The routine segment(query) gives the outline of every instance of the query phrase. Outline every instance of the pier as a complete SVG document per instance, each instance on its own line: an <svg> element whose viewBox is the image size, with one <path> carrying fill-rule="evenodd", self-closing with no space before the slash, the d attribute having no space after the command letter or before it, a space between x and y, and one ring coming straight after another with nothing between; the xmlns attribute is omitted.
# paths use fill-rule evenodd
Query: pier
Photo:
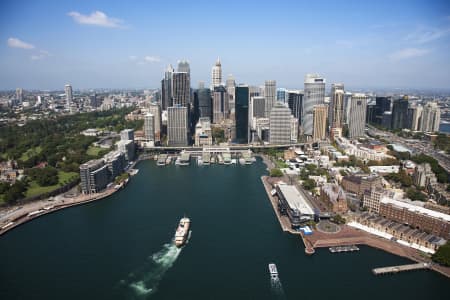
<svg viewBox="0 0 450 300"><path fill-rule="evenodd" d="M332 253L348 252L359 251L359 248L355 245L350 245L348 246L341 246L329 247L329 251Z"/></svg>
<svg viewBox="0 0 450 300"><path fill-rule="evenodd" d="M417 263L415 264L411 264L398 266L394 266L378 268L374 268L372 271L374 275L391 274L400 272L418 270L425 269L429 269L432 265L428 263Z"/></svg>

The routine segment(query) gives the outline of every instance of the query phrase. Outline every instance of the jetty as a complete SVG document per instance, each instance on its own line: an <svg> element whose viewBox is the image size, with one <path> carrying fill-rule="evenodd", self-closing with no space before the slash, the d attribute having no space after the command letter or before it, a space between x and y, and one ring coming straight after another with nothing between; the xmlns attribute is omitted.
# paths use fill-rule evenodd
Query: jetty
<svg viewBox="0 0 450 300"><path fill-rule="evenodd" d="M355 245L350 245L348 246L341 246L329 247L329 251L332 253L348 252L359 251L359 248Z"/></svg>
<svg viewBox="0 0 450 300"><path fill-rule="evenodd" d="M410 271L424 269L428 269L432 266L431 265L430 263L418 263L414 264L410 264L397 266L393 266L378 268L374 268L372 271L374 275L390 274L402 272L406 271Z"/></svg>

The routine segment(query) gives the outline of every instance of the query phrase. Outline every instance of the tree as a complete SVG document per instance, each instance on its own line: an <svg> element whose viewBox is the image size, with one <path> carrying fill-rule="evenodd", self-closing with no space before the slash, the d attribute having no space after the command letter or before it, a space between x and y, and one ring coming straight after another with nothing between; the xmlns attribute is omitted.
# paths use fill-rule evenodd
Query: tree
<svg viewBox="0 0 450 300"><path fill-rule="evenodd" d="M273 177L282 177L283 175L282 171L281 170L277 168L274 168L270 170L270 176Z"/></svg>
<svg viewBox="0 0 450 300"><path fill-rule="evenodd" d="M408 198L414 201L418 200L419 201L426 201L427 199L427 197L421 192L414 188L411 188L407 190L406 194Z"/></svg>
<svg viewBox="0 0 450 300"><path fill-rule="evenodd" d="M302 184L303 188L307 190L311 190L315 188L316 186L316 184L314 180L312 179L307 179L302 182Z"/></svg>
<svg viewBox="0 0 450 300"><path fill-rule="evenodd" d="M432 260L442 265L450 267L450 241L447 241L445 245L443 245L440 247L438 249L432 256Z"/></svg>

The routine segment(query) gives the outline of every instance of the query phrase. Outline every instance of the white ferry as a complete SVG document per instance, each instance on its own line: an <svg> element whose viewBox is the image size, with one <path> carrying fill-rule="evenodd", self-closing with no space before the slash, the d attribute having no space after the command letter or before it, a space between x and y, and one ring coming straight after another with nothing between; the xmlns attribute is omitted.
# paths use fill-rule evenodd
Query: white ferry
<svg viewBox="0 0 450 300"><path fill-rule="evenodd" d="M273 279L278 279L278 272L275 264L273 263L271 263L267 266L269 267L269 272L272 280Z"/></svg>

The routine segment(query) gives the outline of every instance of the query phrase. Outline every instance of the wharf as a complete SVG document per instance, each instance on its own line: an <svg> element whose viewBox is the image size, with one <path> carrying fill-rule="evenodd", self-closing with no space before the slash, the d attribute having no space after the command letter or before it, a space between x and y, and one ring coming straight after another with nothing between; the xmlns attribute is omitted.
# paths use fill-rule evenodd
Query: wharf
<svg viewBox="0 0 450 300"><path fill-rule="evenodd" d="M432 265L428 263L417 263L415 264L410 264L406 265L394 266L378 268L373 269L372 271L374 275L390 274L395 273L407 271L410 271L424 269L429 269Z"/></svg>
<svg viewBox="0 0 450 300"><path fill-rule="evenodd" d="M329 247L329 251L332 253L348 252L359 251L359 248L355 245L350 245L348 246L343 246Z"/></svg>

